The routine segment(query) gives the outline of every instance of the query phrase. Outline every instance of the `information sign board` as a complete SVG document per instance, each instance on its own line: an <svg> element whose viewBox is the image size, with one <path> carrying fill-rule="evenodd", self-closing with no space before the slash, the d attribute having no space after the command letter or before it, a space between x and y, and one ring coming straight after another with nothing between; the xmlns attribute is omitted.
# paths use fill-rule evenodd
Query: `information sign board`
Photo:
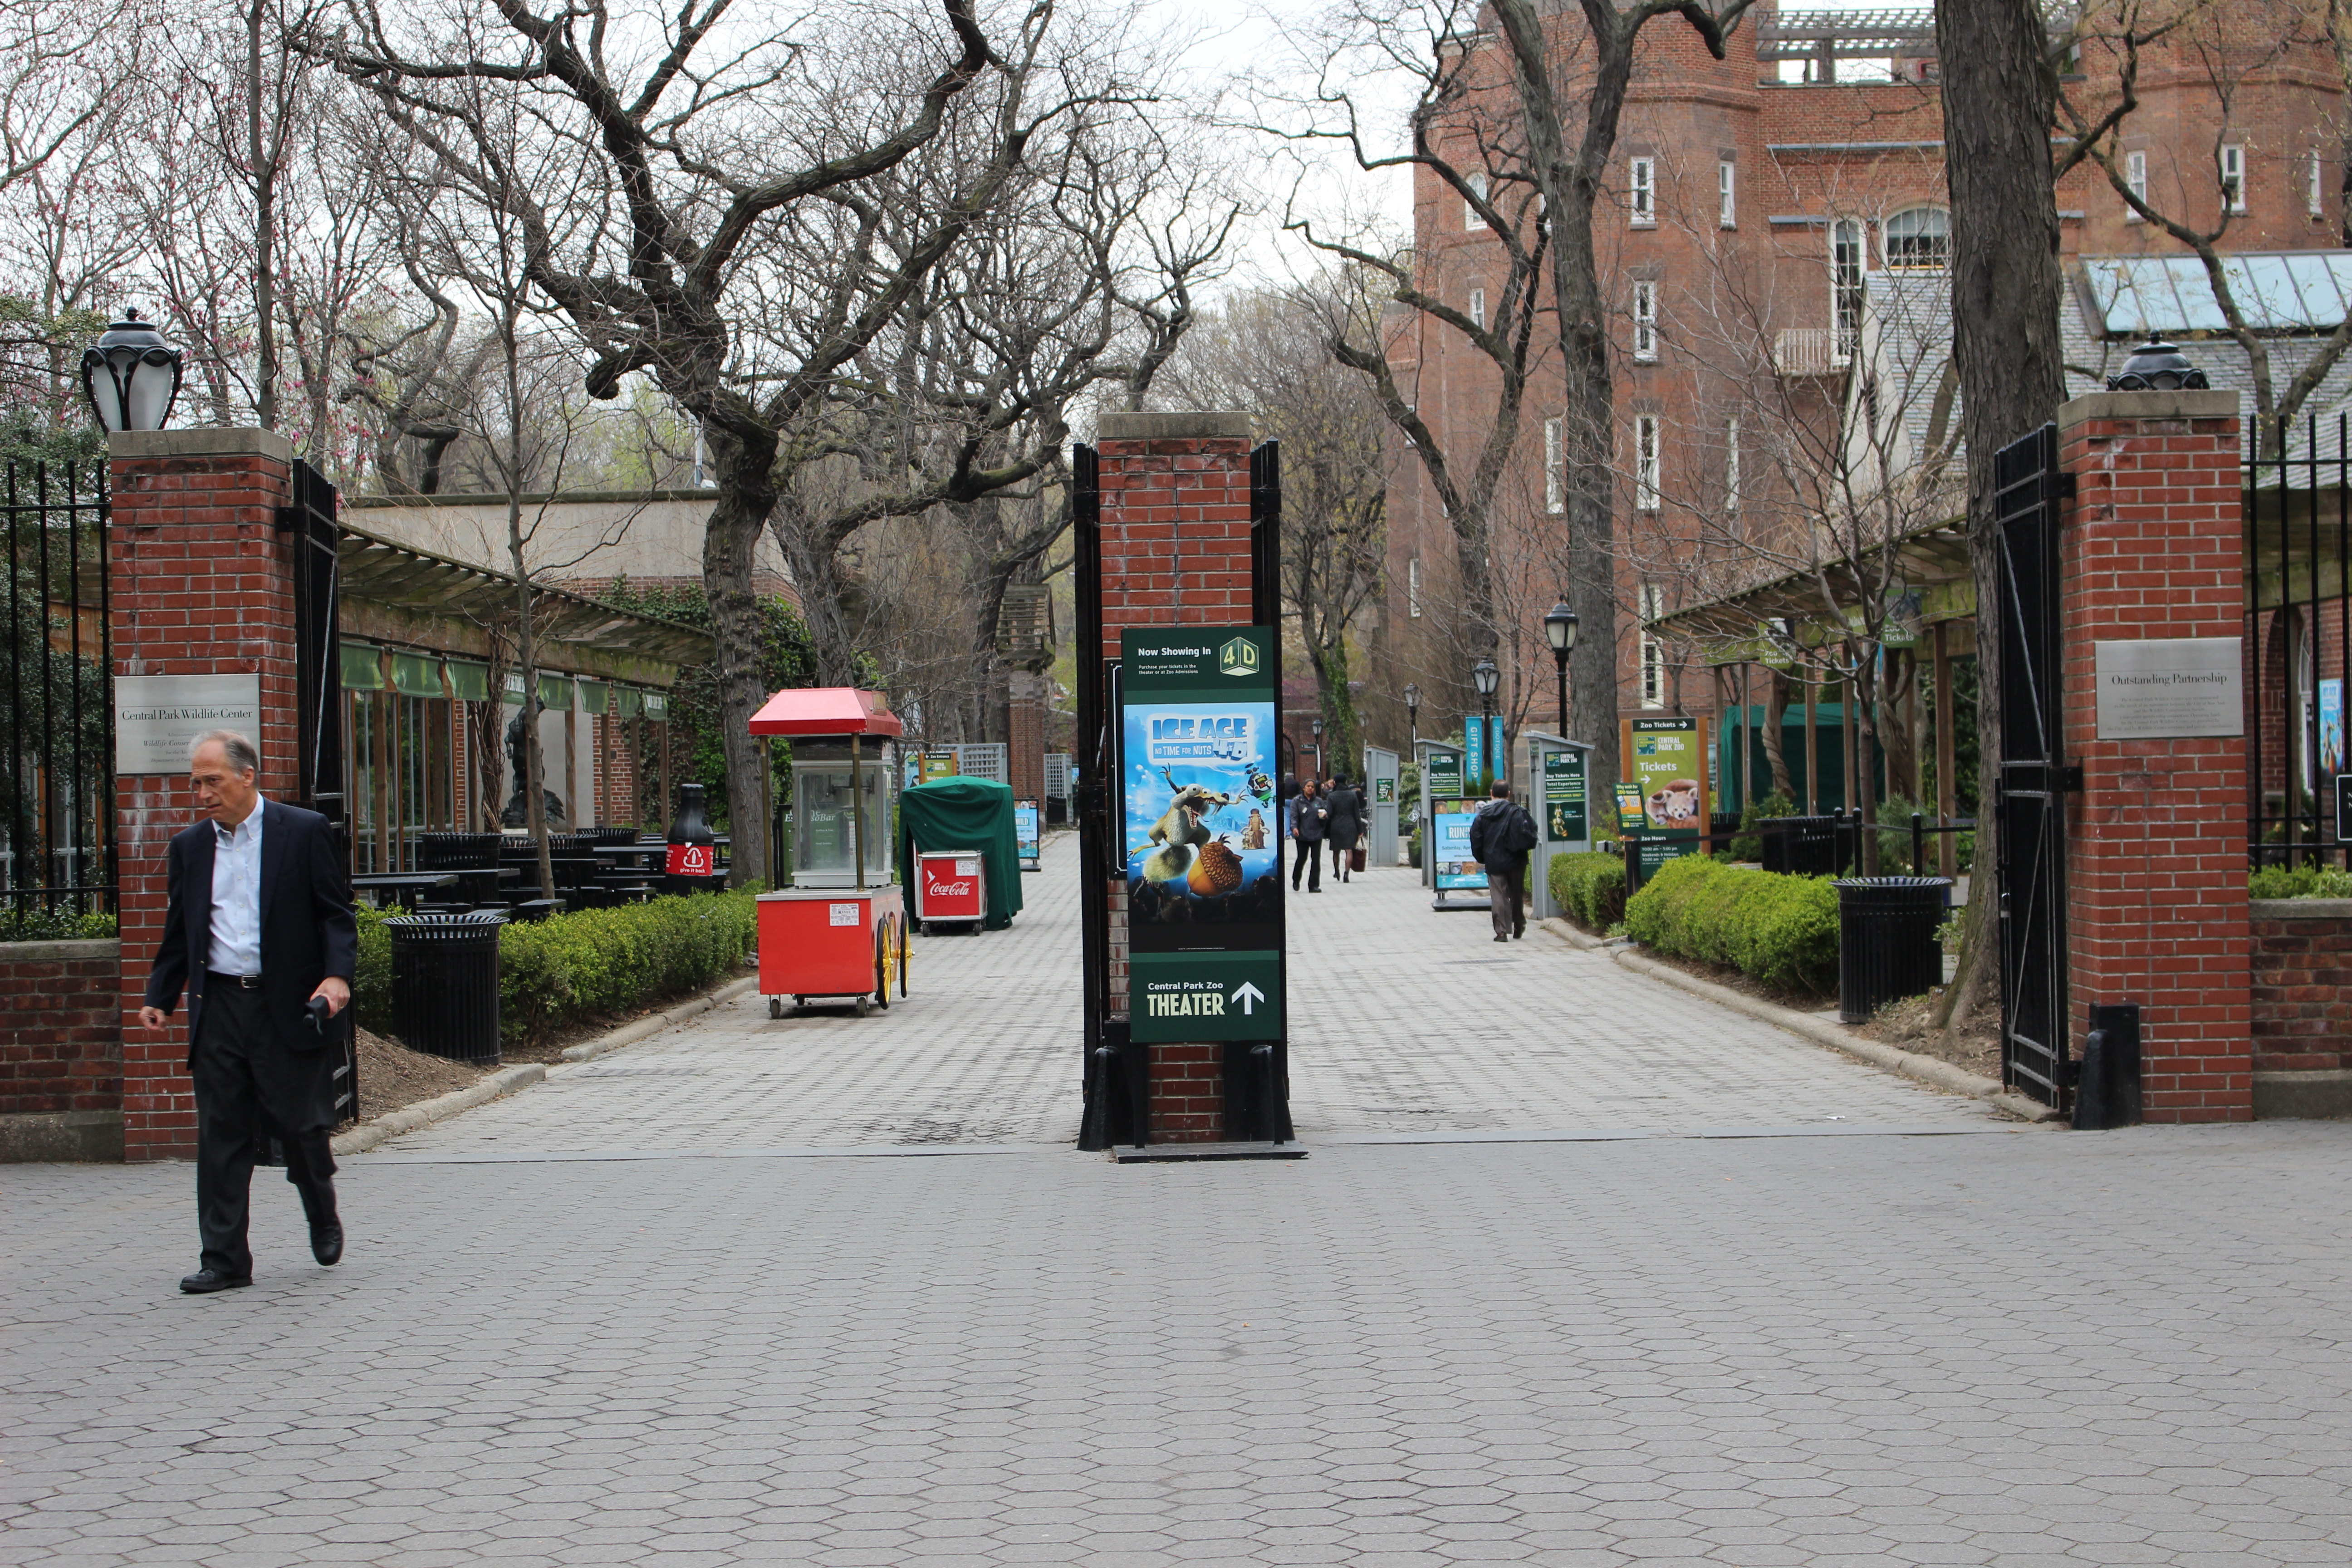
<svg viewBox="0 0 2352 1568"><path fill-rule="evenodd" d="M2155 638L2094 642L2097 736L2103 740L2121 740L2240 736L2243 731L2241 640L2235 637L2206 638Z"/></svg>
<svg viewBox="0 0 2352 1568"><path fill-rule="evenodd" d="M1470 828L1479 803L1455 799L1433 801L1430 805L1431 843L1435 888L1441 897L1450 891L1485 891L1488 885L1484 867L1471 857Z"/></svg>
<svg viewBox="0 0 2352 1568"><path fill-rule="evenodd" d="M1222 952L1211 953L1179 952L1133 953L1130 957L1130 1037L1139 1042L1256 1040L1278 1037L1283 1012L1280 955L1272 952Z"/></svg>
<svg viewBox="0 0 2352 1568"><path fill-rule="evenodd" d="M1486 773L1485 723L1482 716L1471 715L1464 720L1463 795L1483 796L1489 780Z"/></svg>
<svg viewBox="0 0 2352 1568"><path fill-rule="evenodd" d="M920 783L927 784L960 775L960 762L956 753L950 751L923 752L920 758Z"/></svg>
<svg viewBox="0 0 2352 1568"><path fill-rule="evenodd" d="M1139 1040L1271 1039L1284 1036L1279 971L1284 932L1280 806L1277 798L1274 629L1265 626L1129 628L1121 635L1119 812L1128 888L1130 1023ZM1243 979L1255 984L1257 996L1237 995Z"/></svg>
<svg viewBox="0 0 2352 1568"><path fill-rule="evenodd" d="M1014 821L1018 858L1024 870L1038 870L1040 860L1040 804L1034 799L1022 798L1014 802Z"/></svg>
<svg viewBox="0 0 2352 1568"><path fill-rule="evenodd" d="M258 740L262 730L260 679L257 674L116 677L114 688L117 774L186 774L189 765L189 748L198 737L214 729L231 729Z"/></svg>
<svg viewBox="0 0 2352 1568"><path fill-rule="evenodd" d="M1460 752L1450 748L1431 746L1425 747L1422 795L1424 801L1462 797L1464 792L1463 755Z"/></svg>
<svg viewBox="0 0 2352 1568"><path fill-rule="evenodd" d="M1638 786L1647 832L1700 834L1707 826L1709 807L1704 720L1676 717L1624 720L1622 743L1625 780Z"/></svg>
<svg viewBox="0 0 2352 1568"><path fill-rule="evenodd" d="M1614 786L1618 832L1621 837L1630 837L1644 831L1648 824L1642 788L1638 784L1619 781Z"/></svg>
<svg viewBox="0 0 2352 1568"><path fill-rule="evenodd" d="M1382 775L1374 780L1374 804L1383 805L1395 804L1396 779Z"/></svg>
<svg viewBox="0 0 2352 1568"><path fill-rule="evenodd" d="M1571 842L1590 838L1587 766L1586 753L1580 750L1565 748L1542 752L1541 803L1546 821L1546 838L1557 842Z"/></svg>

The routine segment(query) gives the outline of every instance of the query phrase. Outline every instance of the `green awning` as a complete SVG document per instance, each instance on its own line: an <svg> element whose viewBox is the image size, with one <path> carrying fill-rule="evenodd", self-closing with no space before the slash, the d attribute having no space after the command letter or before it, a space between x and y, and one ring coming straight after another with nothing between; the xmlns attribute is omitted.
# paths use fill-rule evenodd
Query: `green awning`
<svg viewBox="0 0 2352 1568"><path fill-rule="evenodd" d="M552 711L569 711L572 706L572 682L566 677L541 673L538 681L539 699L544 709Z"/></svg>
<svg viewBox="0 0 2352 1568"><path fill-rule="evenodd" d="M614 689L617 700L617 716L624 719L635 719L640 717L644 710L643 694L635 688L622 686Z"/></svg>
<svg viewBox="0 0 2352 1568"><path fill-rule="evenodd" d="M603 715L610 710L609 694L611 689L609 683L583 679L576 680L581 710L592 715Z"/></svg>
<svg viewBox="0 0 2352 1568"><path fill-rule="evenodd" d="M488 668L486 664L453 659L445 661L444 667L457 699L468 701L487 701L489 696Z"/></svg>
<svg viewBox="0 0 2352 1568"><path fill-rule="evenodd" d="M446 699L446 693L441 680L437 658L417 654L395 652L393 657L393 684L395 690L408 697L439 700Z"/></svg>
<svg viewBox="0 0 2352 1568"><path fill-rule="evenodd" d="M370 645L343 643L339 645L341 685L346 690L380 690L384 688L378 648Z"/></svg>

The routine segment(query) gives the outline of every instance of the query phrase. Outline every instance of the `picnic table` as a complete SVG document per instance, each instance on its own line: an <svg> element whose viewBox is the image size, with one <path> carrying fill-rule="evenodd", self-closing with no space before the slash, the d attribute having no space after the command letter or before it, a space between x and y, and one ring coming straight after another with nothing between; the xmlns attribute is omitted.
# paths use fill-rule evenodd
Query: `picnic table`
<svg viewBox="0 0 2352 1568"><path fill-rule="evenodd" d="M450 888L457 882L460 873L452 871L367 874L356 875L349 879L352 889L369 894L374 908L386 908L386 896Z"/></svg>

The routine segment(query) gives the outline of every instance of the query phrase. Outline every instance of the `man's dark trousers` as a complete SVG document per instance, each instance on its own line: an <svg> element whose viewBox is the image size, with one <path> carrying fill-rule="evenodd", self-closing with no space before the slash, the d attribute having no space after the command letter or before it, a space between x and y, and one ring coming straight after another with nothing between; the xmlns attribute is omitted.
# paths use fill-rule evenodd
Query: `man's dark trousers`
<svg viewBox="0 0 2352 1568"><path fill-rule="evenodd" d="M330 1144L333 1120L333 1076L341 1054L333 1049L288 1050L272 1026L261 990L239 988L233 981L211 975L192 1068L198 1123L198 1200L203 1266L228 1278L246 1279L253 1272L247 1240L250 1183L259 1139L274 1135L282 1141L289 1179L299 1192L307 1219L313 1228L337 1220L331 1176L336 1169Z"/></svg>
<svg viewBox="0 0 2352 1568"><path fill-rule="evenodd" d="M1486 867L1490 900L1490 910L1495 933L1497 939L1524 935L1527 864L1523 858L1516 866L1489 864Z"/></svg>

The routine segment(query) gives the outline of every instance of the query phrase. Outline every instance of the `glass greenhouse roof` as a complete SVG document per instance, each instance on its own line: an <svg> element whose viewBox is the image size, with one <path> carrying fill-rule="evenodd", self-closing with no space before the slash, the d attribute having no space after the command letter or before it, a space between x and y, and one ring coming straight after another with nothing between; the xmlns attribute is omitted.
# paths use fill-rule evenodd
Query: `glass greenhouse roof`
<svg viewBox="0 0 2352 1568"><path fill-rule="evenodd" d="M2222 331L2227 327L2202 263L2192 255L2084 258L2083 274L2101 330L2109 337ZM2329 331L2344 321L2352 294L2352 250L2228 255L2221 263L2229 289L2253 330L2289 332Z"/></svg>

